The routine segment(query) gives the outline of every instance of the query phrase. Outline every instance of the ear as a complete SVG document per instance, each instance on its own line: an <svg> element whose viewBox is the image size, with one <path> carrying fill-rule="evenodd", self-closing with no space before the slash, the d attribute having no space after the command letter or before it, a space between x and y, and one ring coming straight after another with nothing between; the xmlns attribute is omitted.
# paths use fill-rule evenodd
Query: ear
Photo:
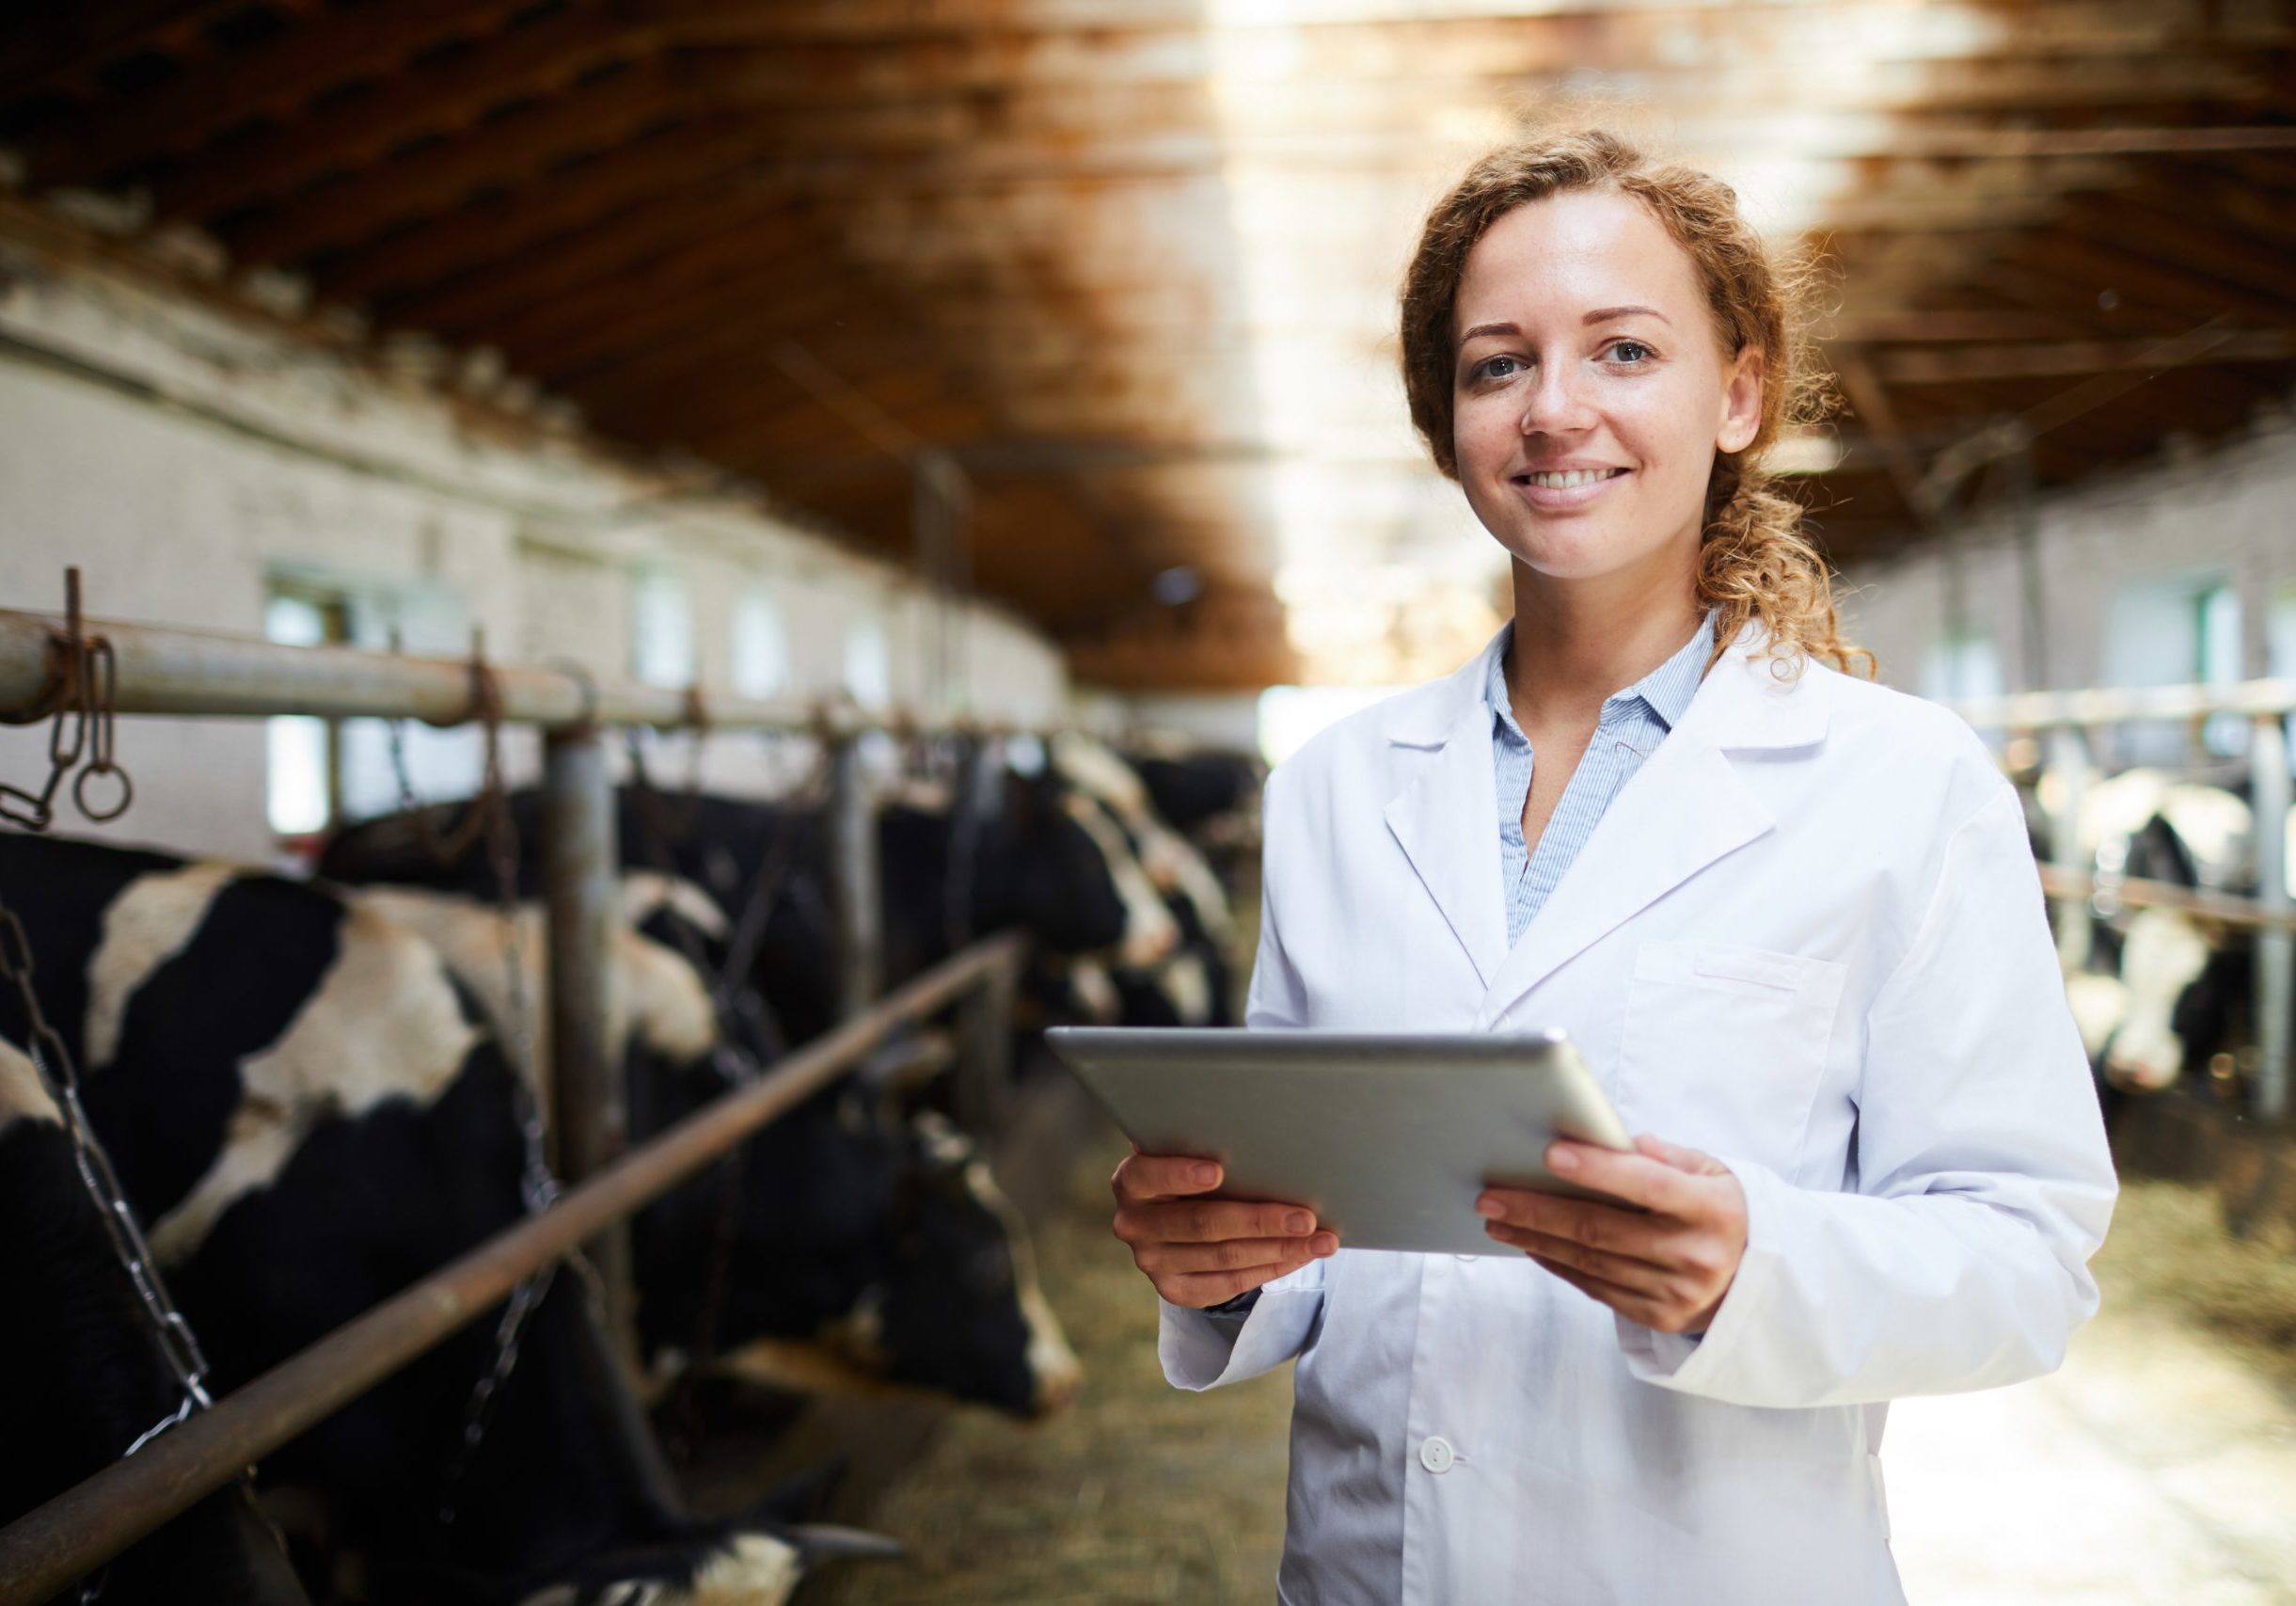
<svg viewBox="0 0 2296 1606"><path fill-rule="evenodd" d="M1738 354L1730 374L1722 400L1721 418L1717 436L1717 449L1733 453L1745 450L1761 428L1763 391L1767 377L1765 355L1760 348L1749 345Z"/></svg>

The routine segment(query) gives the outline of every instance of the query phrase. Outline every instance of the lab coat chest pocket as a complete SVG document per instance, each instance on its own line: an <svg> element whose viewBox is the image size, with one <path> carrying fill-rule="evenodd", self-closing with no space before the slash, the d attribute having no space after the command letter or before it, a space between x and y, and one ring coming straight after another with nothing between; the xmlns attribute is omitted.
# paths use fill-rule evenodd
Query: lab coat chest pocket
<svg viewBox="0 0 2296 1606"><path fill-rule="evenodd" d="M1685 939L1643 943L1636 954L1619 1054L1619 1102L1628 1128L1722 1155L1759 1160L1793 1179L1813 1101L1818 1089L1848 967L1841 962L1719 941Z"/></svg>

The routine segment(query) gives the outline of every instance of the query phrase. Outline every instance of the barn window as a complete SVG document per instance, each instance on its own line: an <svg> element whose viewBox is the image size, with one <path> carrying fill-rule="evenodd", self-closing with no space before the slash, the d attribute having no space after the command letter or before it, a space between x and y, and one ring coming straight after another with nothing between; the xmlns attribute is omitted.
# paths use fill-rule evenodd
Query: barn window
<svg viewBox="0 0 2296 1606"><path fill-rule="evenodd" d="M340 722L313 716L275 717L266 722L266 810L272 831L282 836L307 835L325 831L340 815L342 796L341 734ZM309 647L347 640L347 609L341 596L286 582L275 582L266 602L264 624L266 640L285 644Z"/></svg>
<svg viewBox="0 0 2296 1606"><path fill-rule="evenodd" d="M2246 678L2241 602L2238 594L2229 584L2217 584L2200 592L2194 600L2196 646L2193 680L2206 685L2230 685ZM2223 756L2235 756L2245 753L2248 739L2247 721L2238 714L2225 713L2212 716L2204 725L2203 743L2209 753Z"/></svg>
<svg viewBox="0 0 2296 1606"><path fill-rule="evenodd" d="M864 708L882 710L892 704L892 682L889 647L883 625L878 620L863 620L853 626L847 637L845 658L845 686Z"/></svg>
<svg viewBox="0 0 2296 1606"><path fill-rule="evenodd" d="M675 575L659 569L641 573L633 588L632 674L643 685L683 688L694 683L696 660L692 611L686 588Z"/></svg>
<svg viewBox="0 0 2296 1606"><path fill-rule="evenodd" d="M2005 690L2003 661L1997 645L1987 631L1967 627L1942 632L1924 656L1922 676L1922 693L1929 698L1949 700L2000 696Z"/></svg>
<svg viewBox="0 0 2296 1606"><path fill-rule="evenodd" d="M762 585L751 585L741 593L735 606L731 646L732 684L736 694L747 697L769 697L787 689L789 675L789 646L782 614L768 591Z"/></svg>

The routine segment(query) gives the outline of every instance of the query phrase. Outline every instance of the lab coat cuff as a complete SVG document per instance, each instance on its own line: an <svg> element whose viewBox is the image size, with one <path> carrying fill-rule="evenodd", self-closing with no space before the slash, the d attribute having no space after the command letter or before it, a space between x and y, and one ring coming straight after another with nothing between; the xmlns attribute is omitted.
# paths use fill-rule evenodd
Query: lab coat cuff
<svg viewBox="0 0 2296 1606"><path fill-rule="evenodd" d="M1263 1286L1248 1315L1219 1315L1201 1310L1179 1306L1160 1297L1159 1358L1167 1381L1179 1389L1198 1391L1261 1374L1295 1357L1312 1339L1322 1309L1322 1292L1320 1264L1301 1269L1320 1274L1311 1281L1294 1281L1299 1272Z"/></svg>
<svg viewBox="0 0 2296 1606"><path fill-rule="evenodd" d="M1783 1239L1790 1213L1791 1185L1760 1162L1717 1156L1740 1183L1747 1201L1748 1240L1739 1266L1709 1326L1699 1335L1659 1331L1614 1311L1617 1334L1630 1375L1639 1380L1686 1392L1703 1392L1727 1374L1749 1346L1765 1305L1780 1280Z"/></svg>

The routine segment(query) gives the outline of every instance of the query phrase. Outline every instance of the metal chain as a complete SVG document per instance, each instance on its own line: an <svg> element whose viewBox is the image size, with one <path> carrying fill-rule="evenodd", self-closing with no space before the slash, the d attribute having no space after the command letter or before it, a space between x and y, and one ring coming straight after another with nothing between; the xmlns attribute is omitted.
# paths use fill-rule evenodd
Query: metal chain
<svg viewBox="0 0 2296 1606"><path fill-rule="evenodd" d="M181 1391L178 1407L143 1431L120 1454L131 1457L163 1433L214 1404L206 1384L209 1365L192 1327L171 1298L138 1220L84 1110L76 1068L64 1042L43 1015L34 984L35 961L25 930L14 912L0 903L0 980L14 985L24 1010L28 1056L43 1088L58 1110L74 1153L75 1169L102 1221L114 1256L131 1282L150 1330ZM78 1598L83 1606L90 1606L101 1596L108 1576L107 1567L83 1582Z"/></svg>
<svg viewBox="0 0 2296 1606"><path fill-rule="evenodd" d="M517 892L520 846L499 764L500 701L492 672L473 652L473 707L485 723L487 760L481 791L464 822L483 829L495 887L500 956L504 970L513 1105L522 1143L520 1199L529 1216L541 1214L556 1203L561 1188L548 1165L545 1122L535 1085L532 1010L525 981L525 952ZM461 1484L485 1436L499 1395L517 1364L525 1324L548 1290L557 1269L555 1263L515 1285L498 1322L491 1357L466 1403L462 1431L442 1480L438 1519L444 1528L454 1524ZM476 832L457 828L456 836L475 841Z"/></svg>
<svg viewBox="0 0 2296 1606"><path fill-rule="evenodd" d="M25 708L0 715L0 723L29 724L51 717L48 778L37 792L0 783L0 819L37 833L48 830L55 820L55 800L65 775L79 768L71 791L76 807L90 823L105 823L123 815L135 797L132 778L116 761L117 660L109 638L87 635L82 623L80 570L74 565L66 569L66 625L62 633L51 632L48 649L48 674L40 695ZM88 782L95 776L114 777L120 793L108 807L90 803Z"/></svg>

